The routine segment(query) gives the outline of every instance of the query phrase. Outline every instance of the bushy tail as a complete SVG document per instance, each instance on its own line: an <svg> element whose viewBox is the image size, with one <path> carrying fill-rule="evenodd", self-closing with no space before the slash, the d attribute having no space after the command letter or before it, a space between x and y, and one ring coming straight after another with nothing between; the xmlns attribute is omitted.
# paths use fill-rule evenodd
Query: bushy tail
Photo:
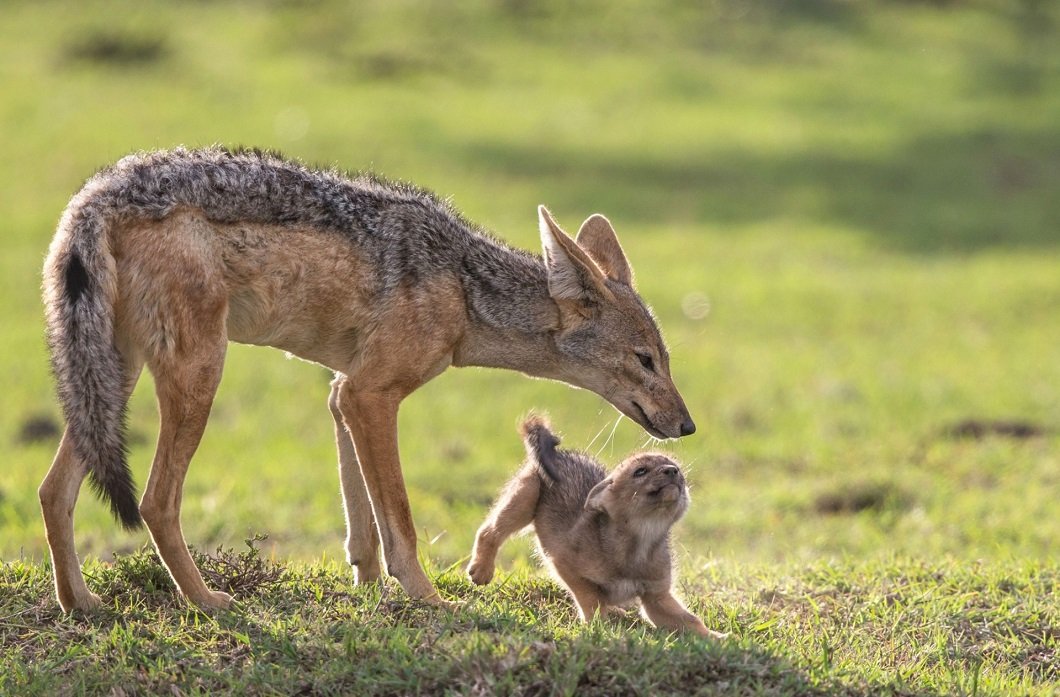
<svg viewBox="0 0 1060 697"><path fill-rule="evenodd" d="M557 469L558 459L557 450L560 440L550 429L548 422L543 417L536 415L530 415L523 423L520 430L529 460L537 464L540 470L553 481L557 482L561 479Z"/></svg>
<svg viewBox="0 0 1060 697"><path fill-rule="evenodd" d="M86 464L92 486L127 530L142 526L125 444L126 376L122 357L114 341L114 319L115 265L105 242L105 217L88 202L84 191L69 207L63 217L45 265L44 280L48 342L60 400L74 452Z"/></svg>

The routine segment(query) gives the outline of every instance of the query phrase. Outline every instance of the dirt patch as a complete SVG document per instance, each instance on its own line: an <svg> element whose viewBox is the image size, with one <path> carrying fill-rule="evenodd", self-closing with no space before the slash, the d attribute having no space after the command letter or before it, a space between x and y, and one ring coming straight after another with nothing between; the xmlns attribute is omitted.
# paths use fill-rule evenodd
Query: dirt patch
<svg viewBox="0 0 1060 697"><path fill-rule="evenodd" d="M890 484L869 483L848 485L835 490L820 493L815 499L813 505L814 512L820 515L849 515L859 513L863 511L877 511L904 501L905 496Z"/></svg>
<svg viewBox="0 0 1060 697"><path fill-rule="evenodd" d="M165 42L161 37L151 36L139 36L126 33L98 32L79 36L66 46L64 52L65 58L70 61L109 65L119 65L124 66L153 64L165 57L167 50Z"/></svg>
<svg viewBox="0 0 1060 697"><path fill-rule="evenodd" d="M998 420L970 418L960 421L945 428L943 432L946 437L953 439L965 439L980 440L992 436L1020 440L1044 436L1046 432L1044 428L1029 421L1017 420Z"/></svg>
<svg viewBox="0 0 1060 697"><path fill-rule="evenodd" d="M22 424L16 437L17 444L24 445L57 441L61 433L60 423L50 415L34 415L27 418Z"/></svg>

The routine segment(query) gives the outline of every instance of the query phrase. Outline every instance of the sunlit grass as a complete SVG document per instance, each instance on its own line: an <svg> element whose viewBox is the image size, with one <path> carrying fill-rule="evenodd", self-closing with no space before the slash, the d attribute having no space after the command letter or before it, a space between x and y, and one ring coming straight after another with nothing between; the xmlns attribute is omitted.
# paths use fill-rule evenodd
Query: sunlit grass
<svg viewBox="0 0 1060 697"><path fill-rule="evenodd" d="M666 444L690 469L694 505L676 530L683 575L696 610L735 632L738 650L794 671L792 687L937 692L1030 692L1048 682L1032 656L1055 657L1055 563L1060 456L1060 164L1060 45L1052 3L788 3L727 1L710 3L527 4L287 3L6 3L0 25L0 332L0 435L6 455L0 478L0 554L8 579L62 636L83 626L55 616L41 566L47 555L35 492L53 456L57 436L23 437L29 419L59 420L43 342L39 272L53 228L66 201L91 172L132 150L219 142L277 148L309 162L375 171L430 187L514 245L537 248L535 205L546 202L569 230L597 210L611 217L672 349L674 375L700 428L694 437ZM205 550L266 532L263 554L272 560L329 561L321 587L342 586L343 527L325 371L266 349L233 346L212 418L184 489L183 525L189 541ZM647 443L646 435L594 396L510 373L454 369L416 393L401 408L401 450L423 554L439 569L461 561L493 496L523 456L514 425L531 408L546 410L570 447L587 447L610 463ZM474 595L469 617L437 623L395 601L379 622L412 629L377 639L413 654L455 626L515 628L517 638L489 657L473 631L462 672L524 660L515 645L562 638L563 660L530 653L528 679L575 687L578 666L611 680L621 666L593 663L622 632L582 635L556 587L537 575L525 540L506 547L501 566L514 571L513 586ZM141 547L147 537L122 533L86 488L77 508L77 542L90 567ZM130 404L132 460L137 483L145 483L158 422L147 374ZM376 626L351 609L325 640L358 645ZM631 666L672 649L638 630ZM710 662L719 655L681 644L674 661ZM168 606L151 610L166 623L207 621ZM986 427L977 437L954 437L953 426L970 420ZM1029 438L989 427L1001 420L1031 427ZM264 668L244 678L257 686L276 676ZM799 601L762 601L771 587ZM69 649L82 662L102 645ZM464 598L472 591L453 580L447 589ZM1004 588L1025 589L1024 608Z"/></svg>

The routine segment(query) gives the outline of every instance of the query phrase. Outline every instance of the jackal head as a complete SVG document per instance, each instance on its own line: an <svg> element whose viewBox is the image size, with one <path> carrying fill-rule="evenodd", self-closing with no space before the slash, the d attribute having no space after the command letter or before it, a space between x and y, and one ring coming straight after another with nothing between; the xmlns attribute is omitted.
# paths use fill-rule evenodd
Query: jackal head
<svg viewBox="0 0 1060 697"><path fill-rule="evenodd" d="M598 483L588 494L585 503L585 510L606 512L613 518L622 518L655 537L663 534L687 511L689 500L685 479L677 463L669 457L660 453L637 453L618 465L606 478Z"/></svg>
<svg viewBox="0 0 1060 697"><path fill-rule="evenodd" d="M540 231L548 275L549 293L559 308L559 327L555 334L556 348L564 360L558 368L560 379L598 394L652 435L659 438L676 438L694 433L695 426L670 376L669 354L651 312L634 289L632 271L609 221L601 215L593 215L583 223L575 241L558 226L545 207L539 208Z"/></svg>

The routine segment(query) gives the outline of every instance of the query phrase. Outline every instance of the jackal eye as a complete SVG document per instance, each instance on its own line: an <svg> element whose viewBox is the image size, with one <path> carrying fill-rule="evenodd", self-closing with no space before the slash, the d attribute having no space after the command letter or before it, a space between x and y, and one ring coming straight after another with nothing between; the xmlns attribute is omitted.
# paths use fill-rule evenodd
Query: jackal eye
<svg viewBox="0 0 1060 697"><path fill-rule="evenodd" d="M648 468L644 467L638 467L634 472L632 477L637 478L644 476L648 473Z"/></svg>
<svg viewBox="0 0 1060 697"><path fill-rule="evenodd" d="M648 354L638 352L635 354L641 364L645 369L649 371L654 372L654 363L652 357Z"/></svg>

